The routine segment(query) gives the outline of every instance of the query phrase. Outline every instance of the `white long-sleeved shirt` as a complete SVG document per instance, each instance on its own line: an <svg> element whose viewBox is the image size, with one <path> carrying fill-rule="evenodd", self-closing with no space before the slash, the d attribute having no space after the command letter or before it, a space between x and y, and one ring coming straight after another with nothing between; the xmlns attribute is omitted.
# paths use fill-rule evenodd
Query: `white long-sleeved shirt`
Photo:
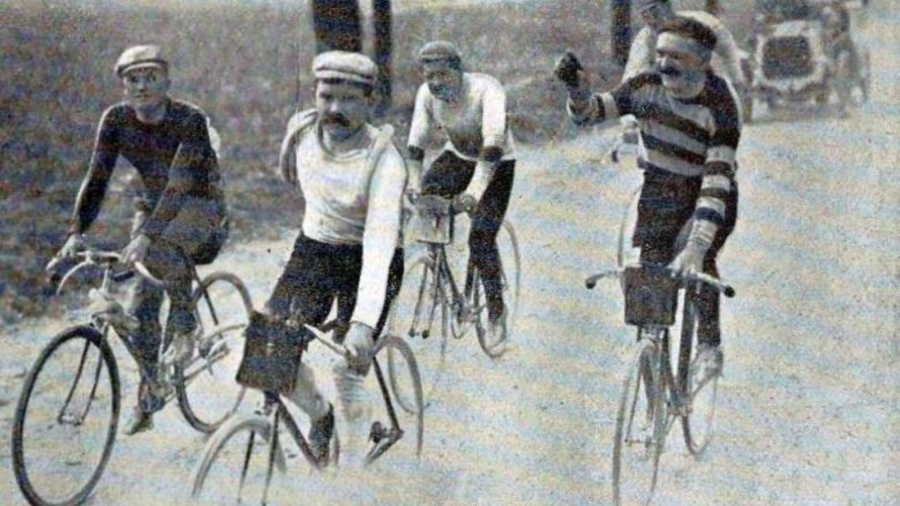
<svg viewBox="0 0 900 506"><path fill-rule="evenodd" d="M733 84L737 85L745 83L740 61L740 51L731 33L721 20L706 12L700 11L679 11L677 15L696 20L711 29L717 37L717 43L714 49L712 65L714 72L727 79ZM642 73L655 70L656 66L656 51L657 35L646 25L638 33L631 45L627 62L622 77L622 83Z"/></svg>
<svg viewBox="0 0 900 506"><path fill-rule="evenodd" d="M503 153L503 160L515 160L515 142L507 120L507 110L506 93L501 82L487 74L463 72L462 77L462 87L459 99L454 102L439 100L432 95L427 84L423 84L418 90L409 137L408 146L424 150L431 136L436 130L441 129L447 134L448 141L444 148L466 160L477 161L482 149L486 147L500 147Z"/></svg>
<svg viewBox="0 0 900 506"><path fill-rule="evenodd" d="M324 147L318 123L313 122L310 126L292 134L290 127L284 144L294 156L282 159L296 164L298 184L303 194L305 205L301 230L309 238L326 244L347 245L363 245L363 260L356 305L351 320L375 327L382 312L387 291L387 283L390 264L400 240L400 225L403 193L407 182L407 173L404 160L391 140L393 128L366 126L370 142L363 148L338 155L330 152Z"/></svg>

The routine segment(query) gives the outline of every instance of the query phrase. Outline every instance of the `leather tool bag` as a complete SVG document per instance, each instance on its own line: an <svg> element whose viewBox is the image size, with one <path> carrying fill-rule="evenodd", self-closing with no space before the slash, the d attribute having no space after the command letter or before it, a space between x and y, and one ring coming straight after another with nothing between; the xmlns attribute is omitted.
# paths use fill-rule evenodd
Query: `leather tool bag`
<svg viewBox="0 0 900 506"><path fill-rule="evenodd" d="M296 386L297 371L299 367L303 352L308 344L305 330L291 326L285 320L254 311L245 333L244 355L236 379L238 383L246 387L269 392L276 392L282 395L290 395Z"/></svg>
<svg viewBox="0 0 900 506"><path fill-rule="evenodd" d="M643 267L626 267L624 275L625 303L625 319L627 324L638 326L656 325L669 326L674 325L678 296L678 280L672 277L669 271L663 268Z"/></svg>

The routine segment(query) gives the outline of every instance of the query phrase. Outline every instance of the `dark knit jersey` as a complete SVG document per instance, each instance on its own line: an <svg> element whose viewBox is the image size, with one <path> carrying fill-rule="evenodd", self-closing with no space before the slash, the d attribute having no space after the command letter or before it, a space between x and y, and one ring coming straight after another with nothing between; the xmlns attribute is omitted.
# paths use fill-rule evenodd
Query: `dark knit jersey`
<svg viewBox="0 0 900 506"><path fill-rule="evenodd" d="M143 185L144 196L153 210L143 229L144 233L152 238L158 236L178 213L184 197L196 197L222 201L223 197L216 153L211 146L206 113L197 107L181 101L169 99L164 119L155 125L139 121L133 107L123 102L106 109L101 120L89 169L79 194L74 213L72 231L79 233L87 229L98 216L117 158L122 155L138 172Z"/></svg>
<svg viewBox="0 0 900 506"><path fill-rule="evenodd" d="M641 146L638 163L644 170L678 174L682 176L702 178L701 189L694 214L697 224L691 235L710 243L718 227L725 223L725 196L732 191L735 168L735 157L741 130L737 97L730 85L723 79L713 74L708 74L706 84L698 96L686 100L676 99L667 92L657 72L640 74L624 82L612 92L592 94L585 110L575 111L569 102L569 113L577 124L597 123L631 114L637 118L641 134Z"/></svg>

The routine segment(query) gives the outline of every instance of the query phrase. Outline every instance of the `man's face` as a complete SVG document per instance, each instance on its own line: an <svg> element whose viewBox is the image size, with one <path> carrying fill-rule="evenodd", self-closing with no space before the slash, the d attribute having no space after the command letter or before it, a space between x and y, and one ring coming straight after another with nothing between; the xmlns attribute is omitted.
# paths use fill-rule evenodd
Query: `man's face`
<svg viewBox="0 0 900 506"><path fill-rule="evenodd" d="M669 32L660 35L657 44L657 67L662 76L663 85L678 96L696 87L697 83L705 79L708 63L703 50L694 40Z"/></svg>
<svg viewBox="0 0 900 506"><path fill-rule="evenodd" d="M456 99L459 95L462 82L461 72L453 67L447 62L439 61L441 62L427 62L423 64L423 77L429 88L432 95L441 100L447 101Z"/></svg>
<svg viewBox="0 0 900 506"><path fill-rule="evenodd" d="M357 132L363 127L368 118L371 104L370 95L362 86L343 81L318 81L316 89L316 107L320 123L325 133L336 140L345 140Z"/></svg>
<svg viewBox="0 0 900 506"><path fill-rule="evenodd" d="M166 98L170 86L170 82L166 71L158 67L144 67L126 71L123 75L122 79L126 99L134 108L147 110L155 108L162 104Z"/></svg>
<svg viewBox="0 0 900 506"><path fill-rule="evenodd" d="M640 15L643 21L654 33L658 33L666 22L669 21L673 14L671 7L665 3L656 3L641 11Z"/></svg>

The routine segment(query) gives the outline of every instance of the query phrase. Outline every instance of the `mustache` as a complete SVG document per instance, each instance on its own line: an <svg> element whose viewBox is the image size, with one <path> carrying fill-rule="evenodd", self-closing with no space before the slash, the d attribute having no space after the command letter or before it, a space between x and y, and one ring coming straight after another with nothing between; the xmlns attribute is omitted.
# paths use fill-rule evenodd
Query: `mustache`
<svg viewBox="0 0 900 506"><path fill-rule="evenodd" d="M329 114L323 119L324 123L331 124L335 124L344 127L350 127L350 122L344 115L340 114Z"/></svg>
<svg viewBox="0 0 900 506"><path fill-rule="evenodd" d="M679 77L682 73L682 71L676 68L668 66L663 66L659 68L659 72L664 75L672 77Z"/></svg>

